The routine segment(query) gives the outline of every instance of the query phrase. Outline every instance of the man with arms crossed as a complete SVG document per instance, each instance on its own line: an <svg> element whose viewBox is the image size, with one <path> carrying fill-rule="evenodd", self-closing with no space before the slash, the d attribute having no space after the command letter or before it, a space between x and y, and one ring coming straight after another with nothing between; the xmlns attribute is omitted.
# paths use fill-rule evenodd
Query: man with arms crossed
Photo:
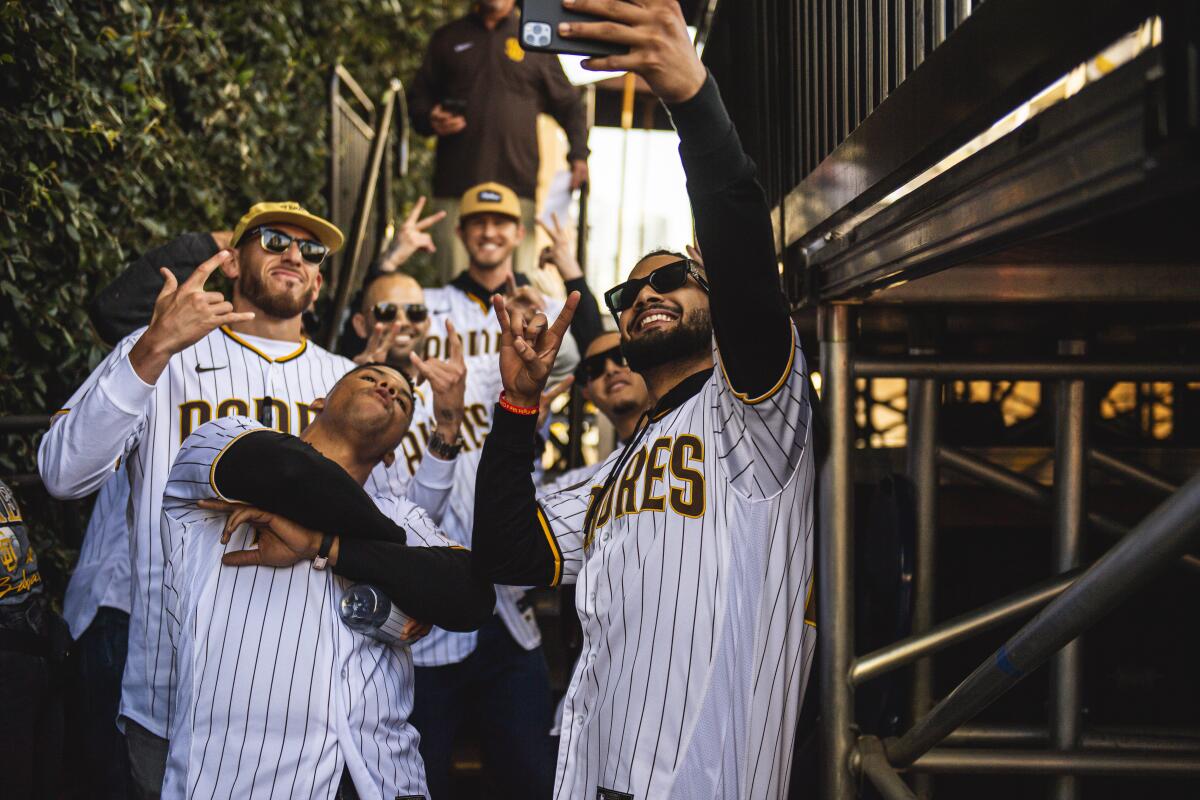
<svg viewBox="0 0 1200 800"><path fill-rule="evenodd" d="M162 528L167 559L168 623L176 648L177 692L164 797L235 797L328 798L333 795L378 800L426 796L424 773L416 746L418 735L406 721L412 704L412 662L407 650L351 631L339 618L343 590L357 580L375 585L411 618L457 630L473 629L489 618L495 597L489 583L472 577L468 554L440 535L426 514L410 502L387 494L370 499L361 487L380 460L389 461L411 421L413 397L409 380L392 367L366 364L343 376L328 397L313 402L319 413L299 438L275 432L245 417L222 418L203 425L184 442L165 487Z"/></svg>
<svg viewBox="0 0 1200 800"><path fill-rule="evenodd" d="M769 209L717 89L696 55L676 0L573 1L571 8L611 18L611 22L565 25L564 35L600 38L630 46L629 54L584 61L595 68L626 69L639 73L666 104L681 138L680 150L707 274L693 261L657 254L639 260L627 281L606 293L630 366L644 377L656 405L625 448L608 459L591 483L537 500L526 471L538 398L554 352L568 324L572 302L549 330L541 318L528 326L508 319L502 298L494 302L502 325L501 368L505 387L480 464L473 557L479 571L495 582L546 585L574 579L585 644L566 698L556 781L556 798L650 799L781 798L787 795L794 732L815 645L815 630L803 620L812 575L812 464L805 362L779 286Z"/></svg>
<svg viewBox="0 0 1200 800"><path fill-rule="evenodd" d="M141 797L157 798L162 781L170 723L173 677L171 647L164 624L163 555L159 531L162 491L181 441L208 419L234 415L250 416L284 432L299 432L312 420L312 402L323 395L353 364L308 342L302 335L301 316L322 287L321 264L343 241L338 228L291 202L256 204L239 222L231 238L235 249L222 249L179 282L171 270L162 270L164 280L149 326L125 337L76 392L39 445L39 470L48 491L58 498L77 498L95 491L108 480L120 460L130 480L130 555L132 591L128 656L123 680L120 712L129 749L133 784ZM203 287L218 267L234 283L231 301ZM453 464L427 458L431 465L452 473ZM434 473L430 483L442 487L446 476Z"/></svg>

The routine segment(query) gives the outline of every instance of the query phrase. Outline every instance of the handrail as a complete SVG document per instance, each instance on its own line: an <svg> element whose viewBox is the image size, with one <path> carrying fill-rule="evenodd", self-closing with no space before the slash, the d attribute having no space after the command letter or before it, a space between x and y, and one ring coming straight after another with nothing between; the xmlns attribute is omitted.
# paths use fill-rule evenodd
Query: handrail
<svg viewBox="0 0 1200 800"><path fill-rule="evenodd" d="M353 225L347 243L341 271L336 287L334 303L325 321L324 346L332 350L336 345L340 331L342 319L352 295L362 280L366 266L362 251L372 211L376 201L380 175L386 161L385 157L397 104L403 105L403 85L399 80L393 79L384 95L383 110L374 134L370 157L356 206ZM372 253L367 258L373 258L376 254Z"/></svg>

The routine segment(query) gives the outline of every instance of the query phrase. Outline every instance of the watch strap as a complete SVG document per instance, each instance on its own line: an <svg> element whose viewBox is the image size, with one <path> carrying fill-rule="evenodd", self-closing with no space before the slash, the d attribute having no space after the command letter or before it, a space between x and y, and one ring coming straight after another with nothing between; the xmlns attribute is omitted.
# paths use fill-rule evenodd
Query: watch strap
<svg viewBox="0 0 1200 800"><path fill-rule="evenodd" d="M333 534L325 533L323 537L317 553L313 561L313 569L318 570L322 570L326 569L328 562L328 558L335 538Z"/></svg>

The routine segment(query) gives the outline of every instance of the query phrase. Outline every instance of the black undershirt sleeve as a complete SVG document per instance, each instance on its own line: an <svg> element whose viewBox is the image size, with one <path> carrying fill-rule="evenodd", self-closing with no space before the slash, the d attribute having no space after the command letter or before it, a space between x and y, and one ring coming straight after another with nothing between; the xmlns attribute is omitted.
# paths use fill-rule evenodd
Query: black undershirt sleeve
<svg viewBox="0 0 1200 800"><path fill-rule="evenodd" d="M681 139L680 150L699 243L711 291L710 303L714 332L725 373L733 389L752 398L768 393L784 377L792 352L791 329L787 306L781 289L770 212L764 193L755 176L756 166L743 149L738 134L722 102L716 82L711 75L696 96L668 109Z"/></svg>
<svg viewBox="0 0 1200 800"><path fill-rule="evenodd" d="M490 581L473 576L471 555L466 549L445 547L410 547L390 542L344 538L340 540L338 562L332 567L335 573L353 581L370 583L378 588L409 616L450 631L467 631L479 629L490 618L495 608L495 591Z"/></svg>
<svg viewBox="0 0 1200 800"><path fill-rule="evenodd" d="M532 475L536 416L513 414L497 406L494 411L493 425L485 441L477 473L474 522L471 556L476 573L495 584L526 586L552 586L555 573L555 560L540 519Z"/></svg>
<svg viewBox="0 0 1200 800"><path fill-rule="evenodd" d="M103 341L112 345L137 329L150 323L157 297L162 288L163 279L158 270L163 267L170 269L180 283L184 282L198 266L218 252L217 244L208 232L184 233L163 245L150 250L127 266L120 275L96 294L88 306L89 318Z"/></svg>
<svg viewBox="0 0 1200 800"><path fill-rule="evenodd" d="M333 571L350 579L374 584L411 617L452 631L474 630L487 621L494 609L495 597L491 583L473 576L469 553L455 548L407 547L405 530L380 511L361 486L339 466L296 437L271 431L260 431L239 438L222 453L214 472L214 485L222 495L280 515L312 529L340 536L339 560Z"/></svg>
<svg viewBox="0 0 1200 800"><path fill-rule="evenodd" d="M602 325L601 314L596 299L592 293L584 277L564 281L568 295L573 291L579 291L581 295L580 300L570 326L570 332L576 343L581 358L583 357L591 343L602 331Z"/></svg>

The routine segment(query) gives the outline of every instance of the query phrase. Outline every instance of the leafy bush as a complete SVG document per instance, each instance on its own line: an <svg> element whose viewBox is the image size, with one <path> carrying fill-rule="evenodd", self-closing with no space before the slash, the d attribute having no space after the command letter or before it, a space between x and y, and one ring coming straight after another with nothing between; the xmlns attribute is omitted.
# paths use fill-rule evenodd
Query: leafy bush
<svg viewBox="0 0 1200 800"><path fill-rule="evenodd" d="M254 3L7 0L0 7L0 135L5 157L0 160L0 414L37 414L57 408L104 354L84 314L87 299L137 253L181 231L229 229L256 199L295 199L319 213L325 210L328 79L339 59L372 97L378 98L392 77L408 78L416 71L429 33L464 10L463 0L264 0ZM51 581L72 559L77 526L48 504L40 490L22 490L28 518L54 522L33 526ZM34 436L0 437L0 474L34 472ZM417 144L410 179L396 188L398 204L414 199L429 176L430 152Z"/></svg>

